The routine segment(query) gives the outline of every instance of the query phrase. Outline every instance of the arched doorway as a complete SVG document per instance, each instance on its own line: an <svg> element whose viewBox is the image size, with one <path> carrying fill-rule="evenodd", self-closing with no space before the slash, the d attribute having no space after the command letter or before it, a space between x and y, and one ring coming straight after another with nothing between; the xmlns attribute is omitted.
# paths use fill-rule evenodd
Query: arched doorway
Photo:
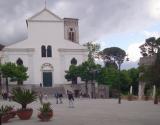
<svg viewBox="0 0 160 125"><path fill-rule="evenodd" d="M42 68L42 81L43 87L52 87L53 85L53 66L49 63L44 63L41 68Z"/></svg>

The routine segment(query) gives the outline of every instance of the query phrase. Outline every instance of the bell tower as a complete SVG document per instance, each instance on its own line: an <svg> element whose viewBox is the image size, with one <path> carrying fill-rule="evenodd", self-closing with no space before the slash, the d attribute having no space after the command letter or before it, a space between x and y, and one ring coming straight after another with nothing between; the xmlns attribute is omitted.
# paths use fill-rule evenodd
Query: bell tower
<svg viewBox="0 0 160 125"><path fill-rule="evenodd" d="M72 18L64 18L64 36L66 40L69 40L76 43L79 43L79 32L78 19Z"/></svg>

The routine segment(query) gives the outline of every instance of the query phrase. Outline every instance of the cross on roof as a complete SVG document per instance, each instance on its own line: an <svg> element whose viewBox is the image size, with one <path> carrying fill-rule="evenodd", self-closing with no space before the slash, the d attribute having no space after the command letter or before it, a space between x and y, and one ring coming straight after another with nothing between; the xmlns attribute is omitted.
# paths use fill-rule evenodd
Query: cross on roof
<svg viewBox="0 0 160 125"><path fill-rule="evenodd" d="M46 7L47 1L45 0L45 9Z"/></svg>

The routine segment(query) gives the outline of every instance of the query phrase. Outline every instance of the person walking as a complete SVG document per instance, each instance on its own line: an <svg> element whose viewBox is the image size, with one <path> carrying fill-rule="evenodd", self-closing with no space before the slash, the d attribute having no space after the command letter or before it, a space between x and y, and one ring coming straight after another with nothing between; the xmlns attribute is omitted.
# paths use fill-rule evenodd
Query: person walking
<svg viewBox="0 0 160 125"><path fill-rule="evenodd" d="M45 103L48 102L48 97L47 93L44 93L43 97L44 95L44 101Z"/></svg>
<svg viewBox="0 0 160 125"><path fill-rule="evenodd" d="M63 94L61 93L59 93L59 100L61 105L63 103L62 98L63 98Z"/></svg>
<svg viewBox="0 0 160 125"><path fill-rule="evenodd" d="M38 96L39 96L39 100L42 105L43 103L43 95L41 91Z"/></svg>
<svg viewBox="0 0 160 125"><path fill-rule="evenodd" d="M57 105L59 101L58 102L59 97L59 93L57 91L55 94L56 102Z"/></svg>
<svg viewBox="0 0 160 125"><path fill-rule="evenodd" d="M8 100L11 101L12 99L12 95L9 91L8 93Z"/></svg>
<svg viewBox="0 0 160 125"><path fill-rule="evenodd" d="M71 91L67 90L67 92L69 103L69 108L74 108L74 100L73 93Z"/></svg>

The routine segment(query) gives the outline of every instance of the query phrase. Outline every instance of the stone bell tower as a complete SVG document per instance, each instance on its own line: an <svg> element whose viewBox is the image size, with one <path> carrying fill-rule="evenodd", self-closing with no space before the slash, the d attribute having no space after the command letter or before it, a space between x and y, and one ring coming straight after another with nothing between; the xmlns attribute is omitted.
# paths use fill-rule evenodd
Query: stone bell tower
<svg viewBox="0 0 160 125"><path fill-rule="evenodd" d="M79 32L78 19L72 18L64 18L64 35L65 39L69 40L76 43L79 43Z"/></svg>

